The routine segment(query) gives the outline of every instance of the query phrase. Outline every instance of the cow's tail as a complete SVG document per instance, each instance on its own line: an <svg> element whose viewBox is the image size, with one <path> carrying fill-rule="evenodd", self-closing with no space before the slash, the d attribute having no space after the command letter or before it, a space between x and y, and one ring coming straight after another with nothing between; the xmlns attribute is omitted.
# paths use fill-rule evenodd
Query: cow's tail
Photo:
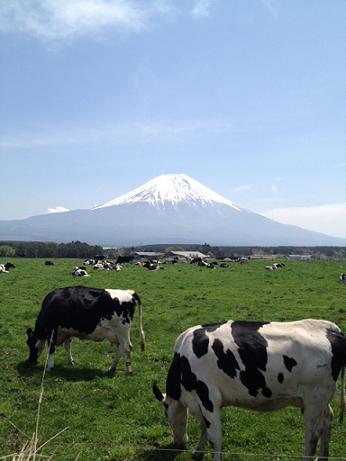
<svg viewBox="0 0 346 461"><path fill-rule="evenodd" d="M143 327L142 312L142 307L140 298L136 292L134 293L133 294L133 298L134 298L138 305L139 318L140 338L141 350L144 351L145 347L145 335Z"/></svg>
<svg viewBox="0 0 346 461"><path fill-rule="evenodd" d="M341 369L341 379L340 402L340 411L339 420L341 424L343 422L344 414L346 406L345 387L345 365L343 365Z"/></svg>

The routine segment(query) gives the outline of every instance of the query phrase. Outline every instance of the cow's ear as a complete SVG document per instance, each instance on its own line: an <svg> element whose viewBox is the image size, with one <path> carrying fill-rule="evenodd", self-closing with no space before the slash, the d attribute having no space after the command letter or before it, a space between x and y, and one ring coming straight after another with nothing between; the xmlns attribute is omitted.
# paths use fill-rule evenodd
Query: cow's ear
<svg viewBox="0 0 346 461"><path fill-rule="evenodd" d="M161 402L164 400L164 396L156 384L155 382L152 387L153 395L154 393L155 398Z"/></svg>
<svg viewBox="0 0 346 461"><path fill-rule="evenodd" d="M27 330L27 334L28 338L31 338L33 336L33 332L31 328L28 328Z"/></svg>

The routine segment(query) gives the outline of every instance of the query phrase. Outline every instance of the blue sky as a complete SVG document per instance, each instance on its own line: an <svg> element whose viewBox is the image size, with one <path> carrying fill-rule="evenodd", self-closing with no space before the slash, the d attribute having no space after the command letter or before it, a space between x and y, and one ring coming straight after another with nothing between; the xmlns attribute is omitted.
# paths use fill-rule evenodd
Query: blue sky
<svg viewBox="0 0 346 461"><path fill-rule="evenodd" d="M60 207L69 209L90 208L129 191L157 175L167 173L185 173L245 208L288 222L346 238L345 44L346 38L344 23L346 4L341 0L153 0L0 0L0 161L2 189L0 200L0 219L15 219L48 212Z"/></svg>

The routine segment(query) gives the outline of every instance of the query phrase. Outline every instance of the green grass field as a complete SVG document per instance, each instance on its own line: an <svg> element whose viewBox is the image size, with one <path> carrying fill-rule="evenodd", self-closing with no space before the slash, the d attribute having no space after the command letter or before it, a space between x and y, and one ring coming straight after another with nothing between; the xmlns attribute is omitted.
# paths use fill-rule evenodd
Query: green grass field
<svg viewBox="0 0 346 461"><path fill-rule="evenodd" d="M17 267L8 274L0 274L0 451L0 457L19 451L35 430L37 411L45 353L34 370L24 367L28 354L26 343L26 329L33 326L44 296L54 288L83 284L91 287L135 289L142 299L144 324L147 342L145 352L140 353L137 310L130 334L134 347L132 376L125 376L123 361L119 365L118 373L111 378L106 374L112 359L112 349L109 343L82 342L77 339L73 340L72 350L76 364L73 368L65 365L65 350L60 346L55 355L55 368L44 379L44 392L39 425L39 444L43 443L66 427L66 431L42 448L42 454L54 454L53 460L129 460L133 461L188 460L198 440L199 430L197 423L191 417L189 421L189 453L179 453L167 450L172 448L170 432L161 405L152 397L151 384L155 380L163 390L176 336L186 328L201 323L212 323L229 319L281 321L309 318L324 318L335 322L346 332L346 286L338 282L339 273L346 270L346 261L288 262L283 270L268 273L264 268L266 261L251 261L243 265L231 264L229 268L209 270L187 264L165 265L163 270L152 272L136 266L125 266L120 273L110 271L92 272L89 278L75 279L70 275L74 265L82 264L80 260L55 260L55 266L44 266L44 260L13 259ZM298 409L290 408L270 413L259 413L233 408L223 409L223 443L224 459L238 461L269 460L273 461L298 460L302 456L304 443L302 418ZM346 459L346 422L342 427L335 417L330 456ZM339 411L339 387L333 402L335 416ZM209 446L206 460L213 459Z"/></svg>

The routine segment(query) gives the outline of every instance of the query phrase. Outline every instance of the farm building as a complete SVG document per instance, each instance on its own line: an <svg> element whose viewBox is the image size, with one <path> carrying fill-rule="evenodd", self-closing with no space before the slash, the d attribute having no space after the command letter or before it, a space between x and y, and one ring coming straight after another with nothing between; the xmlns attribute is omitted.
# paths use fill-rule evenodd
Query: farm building
<svg viewBox="0 0 346 461"><path fill-rule="evenodd" d="M136 259L159 259L163 257L164 255L164 253L160 252L150 252L144 251L142 252L134 252L133 255L135 258Z"/></svg>
<svg viewBox="0 0 346 461"><path fill-rule="evenodd" d="M293 255L288 255L287 254L286 259L295 260L308 261L312 260L312 255L303 255L291 254Z"/></svg>
<svg viewBox="0 0 346 461"><path fill-rule="evenodd" d="M176 257L180 260L191 260L195 258L199 258L204 259L208 258L208 255L206 255L198 251L171 251L165 254L166 257Z"/></svg>

